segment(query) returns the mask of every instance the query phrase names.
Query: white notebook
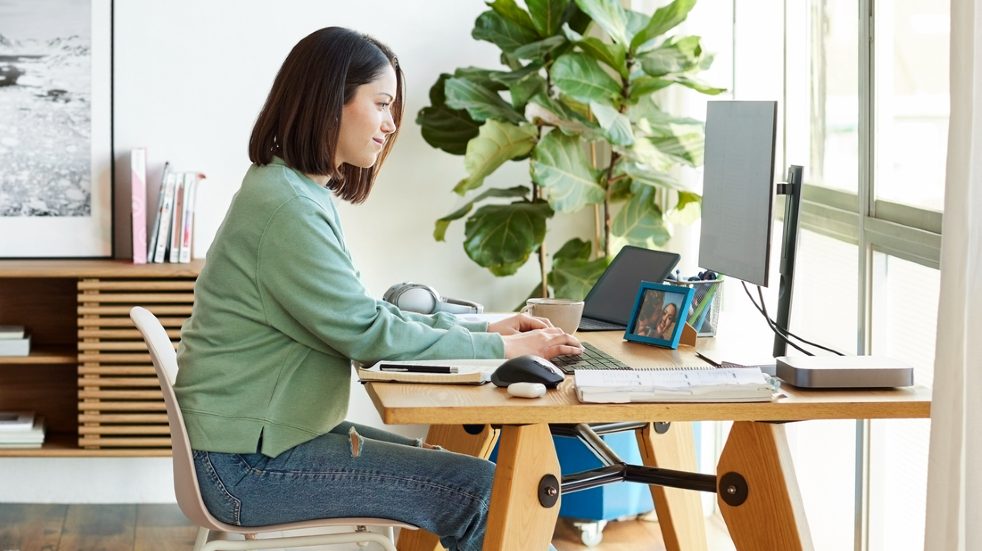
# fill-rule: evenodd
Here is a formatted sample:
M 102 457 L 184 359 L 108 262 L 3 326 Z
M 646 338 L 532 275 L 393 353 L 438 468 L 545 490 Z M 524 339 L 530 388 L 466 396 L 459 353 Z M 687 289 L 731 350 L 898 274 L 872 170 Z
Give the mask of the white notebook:
M 761 402 L 773 400 L 777 389 L 775 382 L 758 368 L 683 368 L 655 370 L 577 370 L 574 375 L 577 397 L 581 402 L 604 403 L 660 402 Z

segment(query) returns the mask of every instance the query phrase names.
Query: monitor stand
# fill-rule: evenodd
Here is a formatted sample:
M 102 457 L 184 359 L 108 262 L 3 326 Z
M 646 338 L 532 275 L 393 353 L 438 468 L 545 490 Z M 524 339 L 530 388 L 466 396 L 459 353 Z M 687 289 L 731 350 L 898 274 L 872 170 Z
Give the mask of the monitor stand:
M 803 182 L 803 166 L 791 165 L 788 170 L 786 182 L 777 183 L 777 194 L 786 196 L 780 267 L 780 274 L 779 295 L 776 320 L 776 326 L 783 331 L 788 331 L 793 289 L 793 281 L 798 231 L 798 224 Z M 786 355 L 786 341 L 775 331 L 773 350 L 773 357 Z

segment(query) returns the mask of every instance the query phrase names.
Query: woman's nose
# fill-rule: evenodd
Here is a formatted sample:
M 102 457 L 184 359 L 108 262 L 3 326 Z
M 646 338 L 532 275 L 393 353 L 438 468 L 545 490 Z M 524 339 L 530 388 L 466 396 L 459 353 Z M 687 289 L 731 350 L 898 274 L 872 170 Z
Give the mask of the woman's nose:
M 389 134 L 393 133 L 397 129 L 390 111 L 386 111 L 385 116 L 382 122 L 381 129 L 384 133 Z

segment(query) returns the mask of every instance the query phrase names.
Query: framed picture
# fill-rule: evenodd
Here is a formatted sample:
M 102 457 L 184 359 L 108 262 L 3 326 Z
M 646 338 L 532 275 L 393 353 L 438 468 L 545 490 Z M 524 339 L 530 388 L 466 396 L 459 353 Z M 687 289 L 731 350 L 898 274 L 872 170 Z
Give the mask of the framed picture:
M 693 288 L 643 281 L 640 286 L 624 337 L 626 340 L 675 349 L 678 345 L 685 322 L 685 315 L 689 310 L 693 296 Z
M 0 258 L 21 258 L 112 257 L 112 0 L 0 0 L 0 181 Z

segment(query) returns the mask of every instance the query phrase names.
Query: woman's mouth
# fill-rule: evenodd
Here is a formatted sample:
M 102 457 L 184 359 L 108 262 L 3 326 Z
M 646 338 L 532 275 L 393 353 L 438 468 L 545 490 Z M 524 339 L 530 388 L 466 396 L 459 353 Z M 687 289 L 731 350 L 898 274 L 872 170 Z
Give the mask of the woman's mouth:
M 377 138 L 373 138 L 373 142 L 381 147 L 382 146 L 384 145 L 384 139 Z

